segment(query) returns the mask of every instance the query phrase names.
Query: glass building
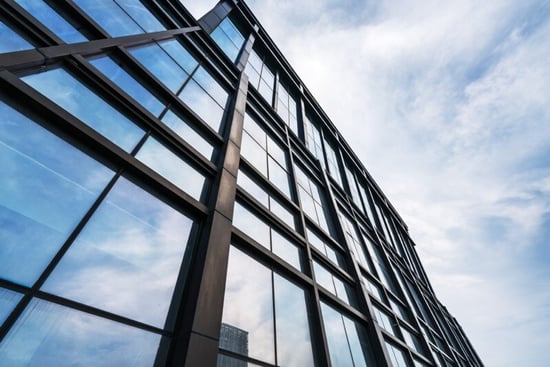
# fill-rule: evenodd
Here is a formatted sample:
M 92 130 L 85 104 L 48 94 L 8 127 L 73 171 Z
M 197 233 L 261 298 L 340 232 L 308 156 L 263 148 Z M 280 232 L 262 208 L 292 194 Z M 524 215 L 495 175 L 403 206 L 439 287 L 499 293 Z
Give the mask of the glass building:
M 191 367 L 268 366 L 274 367 L 483 366 L 459 324 L 435 296 L 408 233 L 407 226 L 243 1 L 223 0 L 198 21 L 176 0 L 3 0 L 0 5 L 0 366 L 178 366 Z

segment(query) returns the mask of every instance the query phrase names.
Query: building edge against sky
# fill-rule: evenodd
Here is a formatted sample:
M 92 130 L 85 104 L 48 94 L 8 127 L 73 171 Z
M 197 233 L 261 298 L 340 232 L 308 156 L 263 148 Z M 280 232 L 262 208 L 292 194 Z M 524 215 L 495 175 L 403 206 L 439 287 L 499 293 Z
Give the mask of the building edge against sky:
M 243 1 L 222 1 L 197 21 L 180 2 L 167 0 L 57 1 L 7 0 L 0 2 L 0 269 L 0 365 L 15 366 L 325 366 L 484 366 L 457 321 L 437 299 L 415 251 L 407 226 Z

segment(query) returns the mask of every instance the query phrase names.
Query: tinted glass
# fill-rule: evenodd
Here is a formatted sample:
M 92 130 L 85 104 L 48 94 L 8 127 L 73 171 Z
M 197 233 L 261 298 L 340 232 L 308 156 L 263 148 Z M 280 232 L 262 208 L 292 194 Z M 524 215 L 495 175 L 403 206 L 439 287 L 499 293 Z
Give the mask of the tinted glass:
M 194 130 L 181 118 L 172 111 L 168 110 L 166 114 L 163 116 L 162 121 L 176 133 L 191 145 L 198 151 L 207 158 L 211 159 L 214 147 L 208 142 L 199 134 Z
M 270 227 L 247 209 L 238 203 L 235 203 L 233 221 L 233 225 L 241 230 L 263 246 L 270 249 Z
M 114 173 L 0 101 L 0 170 L 2 174 L 0 178 L 0 278 L 29 286 L 33 284 L 75 227 L 92 205 Z
M 147 32 L 153 32 L 165 30 L 165 28 L 139 0 L 116 0 L 117 3 L 122 7 L 124 11 L 128 13 L 133 20 Z
M 219 131 L 224 110 L 193 78 L 186 84 L 183 90 L 179 95 L 179 98 L 184 102 L 200 117 L 216 131 Z
M 13 310 L 22 297 L 22 294 L 0 287 L 0 327 L 5 320 Z
M 244 38 L 240 32 L 236 28 L 232 21 L 228 18 L 225 18 L 212 33 L 211 36 L 218 45 L 224 52 L 232 61 L 236 61 L 239 52 L 244 42 Z
M 147 46 L 130 50 L 130 53 L 150 72 L 173 92 L 176 93 L 189 75 L 157 44 Z
M 33 299 L 29 305 L 0 345 L 0 359 L 5 366 L 16 367 L 33 367 L 54 366 L 59 367 L 92 366 L 117 367 L 121 366 L 148 367 L 153 365 L 161 336 L 155 334 L 38 299 Z
M 60 38 L 67 43 L 82 42 L 88 40 L 69 23 L 42 0 L 16 0 L 17 3 L 41 22 Z
M 114 108 L 90 90 L 66 71 L 63 69 L 54 69 L 42 73 L 30 75 L 23 78 L 24 81 L 72 114 L 86 124 L 118 145 L 126 151 L 130 151 L 145 133 L 121 113 Z
M 0 21 L 0 38 L 3 40 L 0 43 L 0 53 L 16 51 L 35 48 L 32 45 L 7 26 L 7 25 Z
M 175 284 L 186 249 L 192 221 L 167 205 L 124 178 L 120 178 L 63 258 L 43 287 L 46 291 L 146 323 L 159 327 L 163 327 Z
M 205 182 L 205 178 L 175 154 L 159 143 L 156 139 L 149 137 L 138 152 L 136 158 L 152 168 L 155 171 L 167 179 L 181 189 L 189 194 L 196 199 L 200 200 L 202 190 Z
M 275 363 L 273 316 L 273 303 L 271 281 L 272 276 L 270 270 L 233 247 L 231 247 L 230 251 L 222 321 L 229 327 L 238 328 L 243 332 L 235 332 L 235 335 L 239 335 L 239 339 L 229 344 L 232 352 L 245 355 L 269 363 Z
M 165 51 L 190 75 L 198 65 L 198 63 L 188 50 L 181 45 L 177 40 L 170 40 L 159 43 L 160 47 Z
M 125 11 L 118 6 L 115 2 L 108 0 L 101 1 L 93 0 L 73 0 L 77 5 L 106 31 L 113 37 L 144 33 L 141 27 L 138 26 Z
M 272 237 L 272 251 L 277 255 L 282 258 L 287 262 L 294 266 L 295 268 L 299 269 L 301 268 L 300 263 L 299 251 L 298 247 L 281 235 L 276 231 L 272 229 L 271 231 Z
M 108 57 L 102 57 L 102 58 L 91 60 L 90 63 L 102 72 L 109 79 L 121 88 L 125 92 L 133 98 L 140 104 L 148 110 L 155 116 L 158 116 L 164 108 L 164 105 L 143 86 L 111 59 Z
M 353 363 L 349 347 L 343 322 L 342 315 L 330 307 L 322 303 L 321 308 L 323 319 L 323 323 L 325 331 L 331 363 L 333 367 L 348 367 L 353 366 Z
M 314 366 L 305 299 L 305 294 L 303 290 L 277 274 L 274 275 L 275 315 L 276 321 L 277 351 L 278 365 L 292 367 L 303 367 Z

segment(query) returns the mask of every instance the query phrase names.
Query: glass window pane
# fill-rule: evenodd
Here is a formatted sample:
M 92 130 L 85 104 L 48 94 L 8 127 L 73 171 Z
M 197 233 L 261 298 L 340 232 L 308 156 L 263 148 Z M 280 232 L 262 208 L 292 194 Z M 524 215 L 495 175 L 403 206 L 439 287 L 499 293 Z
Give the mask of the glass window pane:
M 195 80 L 190 80 L 185 86 L 182 92 L 179 94 L 179 98 L 190 107 L 193 111 L 216 131 L 219 131 L 224 111 L 222 107 L 209 95 L 207 93 Z
M 16 0 L 17 3 L 41 22 L 60 38 L 65 42 L 70 43 L 87 41 L 87 39 L 68 22 L 48 5 L 42 0 Z
M 242 137 L 241 150 L 241 155 L 256 169 L 261 172 L 264 176 L 268 177 L 266 154 L 262 148 L 249 134 L 245 132 Z
M 241 230 L 257 242 L 268 249 L 270 249 L 270 230 L 269 226 L 243 206 L 238 203 L 235 203 L 233 221 L 233 225 Z
M 225 347 L 236 353 L 245 355 L 269 363 L 275 363 L 273 316 L 273 303 L 271 281 L 271 271 L 232 246 L 230 251 L 222 321 L 228 328 L 237 328 L 243 331 L 235 334 L 240 336 L 241 342 L 235 343 L 228 343 Z M 248 354 L 245 354 L 244 342 L 248 343 Z
M 269 208 L 269 195 L 254 181 L 250 177 L 240 170 L 237 177 L 237 183 L 240 187 L 244 188 L 246 192 L 248 192 L 251 196 L 262 204 L 267 208 Z
M 267 142 L 266 144 L 267 134 L 263 129 L 249 114 L 245 113 L 244 122 L 244 130 L 261 146 L 263 150 L 267 150 Z
M 370 355 L 369 354 L 368 349 L 366 341 L 366 337 L 364 328 L 358 323 L 351 320 L 346 317 L 343 317 L 349 344 L 355 367 L 367 367 L 366 356 Z
M 0 42 L 0 53 L 31 49 L 35 47 L 27 41 L 1 21 L 0 22 L 0 38 L 3 42 Z
M 107 0 L 103 1 L 91 0 L 73 0 L 77 5 L 106 31 L 113 37 L 144 33 L 141 27 L 138 26 L 128 15 L 125 11 L 112 1 Z
M 72 114 L 98 132 L 122 148 L 126 151 L 131 151 L 144 134 L 142 130 L 122 114 L 94 93 L 63 69 L 55 69 L 41 73 L 30 75 L 23 78 L 24 81 Z
M 192 223 L 190 219 L 124 178 L 120 178 L 53 272 L 43 287 L 43 290 L 127 317 L 159 327 L 163 327 L 175 284 L 186 249 Z
M 239 51 L 233 43 L 219 26 L 210 34 L 214 41 L 222 50 L 227 56 L 233 63 L 236 59 Z
M 159 43 L 160 47 L 164 49 L 188 74 L 191 74 L 194 70 L 197 67 L 198 63 L 185 47 L 184 47 L 176 40 L 170 40 Z
M 100 70 L 108 78 L 155 116 L 158 117 L 161 112 L 164 108 L 164 106 L 156 97 L 111 59 L 108 56 L 89 61 L 93 66 Z
M 330 358 L 331 364 L 334 367 L 346 367 L 353 366 L 353 363 L 349 347 L 343 322 L 342 315 L 330 307 L 321 302 L 321 308 L 323 320 Z
M 161 120 L 177 134 L 191 145 L 198 151 L 207 158 L 211 159 L 214 148 L 209 142 L 198 133 L 194 130 L 181 118 L 172 111 L 172 110 L 168 110 Z
M 22 294 L 0 287 L 0 327 L 24 295 Z
M 1 173 L 0 178 L 0 278 L 29 286 L 33 284 L 110 180 L 114 173 L 94 160 L 6 105 L 0 102 L 0 168 Z
M 214 78 L 201 66 L 197 70 L 193 76 L 193 79 L 218 103 L 221 108 L 224 108 L 228 97 L 228 92 L 226 92 Z
M 270 197 L 270 211 L 277 216 L 285 223 L 290 226 L 290 227 L 295 228 L 295 218 L 293 214 L 279 203 L 277 200 L 272 197 Z
M 150 167 L 155 171 L 170 181 L 178 187 L 189 194 L 196 199 L 200 200 L 205 180 L 204 176 L 199 173 L 180 158 L 161 144 L 156 139 L 149 137 L 136 155 L 135 157 Z
M 16 367 L 31 367 L 54 366 L 58 367 L 89 366 L 120 367 L 118 366 L 147 367 L 153 365 L 161 336 L 152 333 L 78 311 L 39 299 L 33 299 L 29 305 L 0 345 L 0 359 L 5 366 Z
M 303 290 L 280 276 L 274 273 L 275 316 L 276 320 L 277 352 L 277 357 L 278 365 L 290 367 L 303 367 L 314 366 L 305 299 L 305 294 Z
M 129 50 L 130 53 L 150 72 L 158 79 L 168 87 L 172 92 L 176 93 L 189 75 L 166 53 L 156 44 Z
M 231 357 L 221 354 L 218 355 L 217 363 L 217 367 L 262 367 L 262 366 Z M 222 331 L 224 326 L 222 323 Z
M 270 157 L 268 158 L 269 172 L 269 180 L 278 188 L 288 197 L 292 196 L 291 195 L 290 190 L 290 186 L 288 174 L 284 168 L 282 167 Z
M 272 237 L 272 250 L 276 255 L 280 257 L 287 262 L 292 265 L 297 269 L 301 270 L 300 261 L 300 253 L 298 247 L 281 235 L 276 231 L 272 229 L 271 231 Z
M 115 0 L 131 17 L 137 23 L 147 32 L 152 32 L 161 31 L 166 29 L 150 11 L 144 7 L 144 5 L 138 0 Z

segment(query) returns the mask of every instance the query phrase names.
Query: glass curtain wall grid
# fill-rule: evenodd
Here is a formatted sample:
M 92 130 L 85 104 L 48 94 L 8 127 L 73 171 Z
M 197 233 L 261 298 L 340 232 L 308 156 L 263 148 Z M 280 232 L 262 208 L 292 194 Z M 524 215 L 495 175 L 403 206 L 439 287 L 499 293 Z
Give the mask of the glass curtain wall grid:
M 0 366 L 167 366 L 243 367 L 484 366 L 461 327 L 434 295 L 404 223 L 244 2 L 223 0 L 197 21 L 178 1 L 119 0 L 5 0 L 0 3 L 0 305 Z

